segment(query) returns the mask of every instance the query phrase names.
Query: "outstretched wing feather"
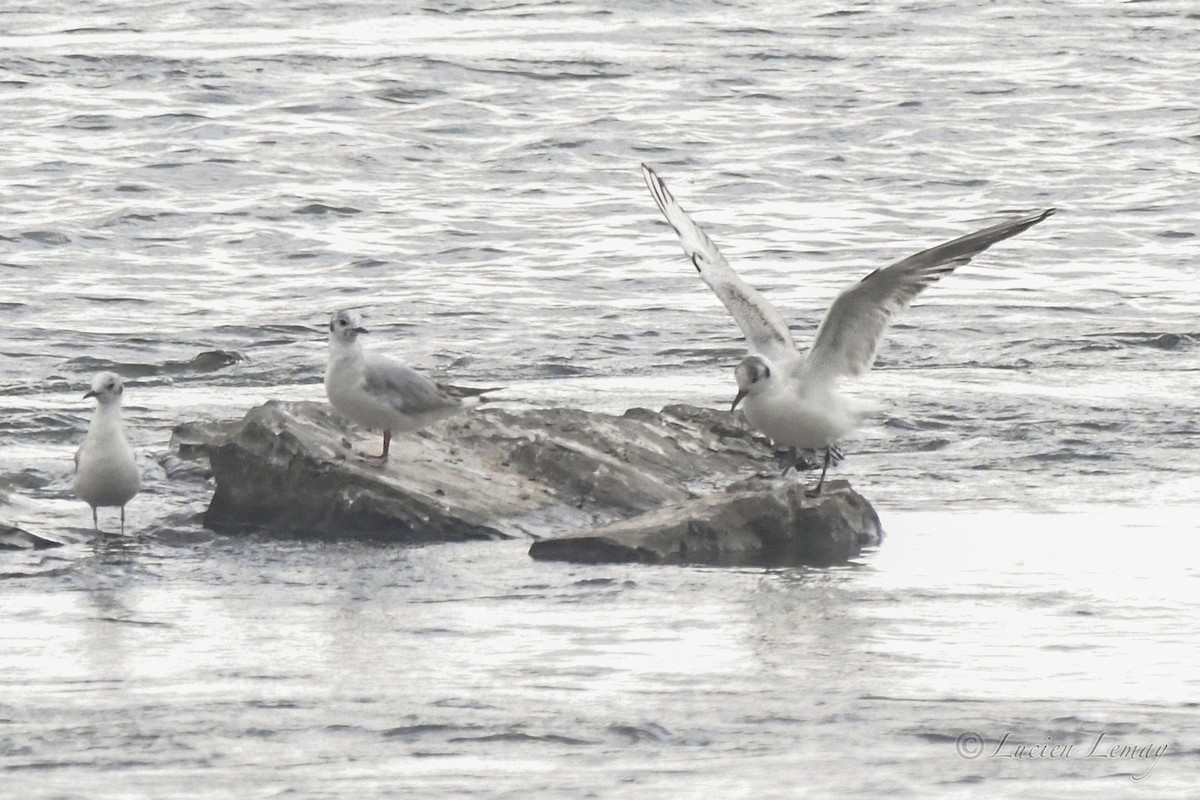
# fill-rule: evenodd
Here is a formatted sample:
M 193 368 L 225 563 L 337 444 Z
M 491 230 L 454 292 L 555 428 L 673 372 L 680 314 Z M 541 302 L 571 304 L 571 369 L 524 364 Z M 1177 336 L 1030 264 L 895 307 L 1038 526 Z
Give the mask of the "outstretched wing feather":
M 729 265 L 715 244 L 684 210 L 669 191 L 665 183 L 652 168 L 643 163 L 642 170 L 646 185 L 664 217 L 676 232 L 685 252 L 704 281 L 728 310 L 746 338 L 750 352 L 772 358 L 796 356 L 795 345 L 786 322 L 778 312 L 756 289 L 745 283 Z
M 1024 231 L 1052 215 L 1056 209 L 1049 209 L 1004 222 L 922 251 L 884 268 L 875 271 L 841 292 L 827 312 L 819 328 L 806 361 L 810 369 L 833 377 L 856 376 L 870 370 L 886 329 L 896 314 L 905 309 L 920 292 L 994 244 Z

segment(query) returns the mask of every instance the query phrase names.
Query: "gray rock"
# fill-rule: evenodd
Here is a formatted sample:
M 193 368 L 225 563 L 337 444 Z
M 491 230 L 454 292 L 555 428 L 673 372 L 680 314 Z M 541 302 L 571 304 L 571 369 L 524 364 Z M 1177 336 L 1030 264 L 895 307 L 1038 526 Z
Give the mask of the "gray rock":
M 879 545 L 882 535 L 879 519 L 871 505 L 844 480 L 828 481 L 820 497 L 807 498 L 803 485 L 793 480 L 778 479 L 771 481 L 748 482 L 725 493 L 712 494 L 614 523 L 591 532 L 535 542 L 529 551 L 532 558 L 590 563 L 629 562 L 664 564 L 753 565 L 828 565 L 841 563 L 859 555 L 864 547 Z
M 378 441 L 352 429 L 325 404 L 271 401 L 250 411 L 239 423 L 179 426 L 174 439 L 182 457 L 209 462 L 216 487 L 204 524 L 221 532 L 259 527 L 291 535 L 382 539 L 403 542 L 453 541 L 526 536 L 539 539 L 551 532 L 600 529 L 604 544 L 582 545 L 585 536 L 536 543 L 534 557 L 597 561 L 590 553 L 615 553 L 638 526 L 660 526 L 660 538 L 633 547 L 634 560 L 718 563 L 766 563 L 772 556 L 787 560 L 839 560 L 859 551 L 848 542 L 878 536 L 878 522 L 867 503 L 847 488 L 828 488 L 820 503 L 805 503 L 800 480 L 753 481 L 727 493 L 713 489 L 755 469 L 778 470 L 770 446 L 738 417 L 722 411 L 672 405 L 659 412 L 636 408 L 618 416 L 561 408 L 512 411 L 491 405 L 392 442 L 391 460 L 383 468 L 363 462 L 351 448 L 350 439 L 375 447 Z M 800 545 L 801 530 L 821 530 L 825 538 Z
M 208 455 L 211 445 L 229 438 L 239 430 L 242 423 L 236 420 L 189 422 L 178 425 L 173 429 L 169 452 L 161 455 L 158 460 L 168 478 L 175 480 L 206 480 L 213 477 Z
M 430 468 L 428 447 L 393 448 L 393 460 L 388 469 L 377 469 L 352 457 L 343 421 L 322 404 L 270 402 L 250 411 L 236 430 L 208 447 L 208 455 L 217 488 L 204 519 L 205 525 L 216 530 L 263 528 L 300 535 L 393 539 L 403 541 L 448 541 L 502 537 L 502 531 L 488 525 L 479 485 L 471 478 L 481 477 L 478 471 L 460 464 L 451 469 L 449 458 L 438 468 Z M 512 498 L 497 498 L 499 508 Z
M 58 547 L 68 543 L 68 541 L 57 539 L 27 531 L 18 527 L 0 523 L 0 550 L 37 550 Z
M 537 534 L 552 524 L 594 525 L 693 497 L 692 483 L 716 471 L 729 474 L 756 461 L 770 463 L 770 450 L 721 412 L 674 406 L 659 414 L 638 409 L 619 417 L 561 408 L 515 412 L 489 407 L 442 424 L 429 431 L 394 439 L 391 460 L 383 469 L 363 462 L 351 451 L 350 438 L 363 438 L 325 404 L 271 401 L 250 411 L 238 424 L 183 425 L 175 430 L 175 445 L 193 461 L 207 456 L 217 486 L 204 523 L 216 529 L 262 527 L 295 534 L 381 538 L 405 541 L 447 541 Z

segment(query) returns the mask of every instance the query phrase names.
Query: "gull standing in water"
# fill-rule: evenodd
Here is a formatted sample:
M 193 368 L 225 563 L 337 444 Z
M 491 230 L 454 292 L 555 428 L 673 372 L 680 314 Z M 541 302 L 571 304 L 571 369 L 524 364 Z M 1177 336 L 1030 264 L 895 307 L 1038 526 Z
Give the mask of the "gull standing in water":
M 124 385 L 120 376 L 111 372 L 101 372 L 94 377 L 91 388 L 83 398 L 96 398 L 98 405 L 85 438 L 75 456 L 74 490 L 92 508 L 94 527 L 98 531 L 97 507 L 120 506 L 121 532 L 124 533 L 125 505 L 140 491 L 141 479 L 134 453 L 122 430 L 120 412 Z
M 871 368 L 887 326 L 920 292 L 994 244 L 1022 232 L 1055 213 L 1053 208 L 1003 222 L 920 252 L 872 273 L 843 290 L 828 309 L 807 355 L 797 350 L 786 321 L 760 293 L 739 278 L 715 245 L 672 196 L 662 179 L 649 166 L 642 165 L 645 182 L 662 213 L 679 236 L 685 251 L 702 278 L 731 313 L 746 339 L 750 353 L 735 369 L 738 391 L 730 410 L 742 404 L 748 421 L 777 444 L 791 450 L 784 476 L 796 463 L 799 450 L 824 450 L 824 463 L 819 482 L 808 494 L 819 495 L 831 460 L 838 456 L 836 443 L 879 409 L 852 402 L 837 392 L 841 378 L 860 376 Z
M 382 454 L 366 458 L 381 465 L 388 459 L 392 433 L 417 431 L 465 409 L 464 398 L 471 398 L 493 390 L 455 387 L 436 383 L 417 371 L 391 357 L 365 351 L 359 337 L 369 332 L 361 323 L 359 316 L 351 310 L 340 310 L 332 314 L 329 325 L 329 354 L 324 380 L 327 397 L 336 410 L 351 421 L 368 428 L 384 432 Z

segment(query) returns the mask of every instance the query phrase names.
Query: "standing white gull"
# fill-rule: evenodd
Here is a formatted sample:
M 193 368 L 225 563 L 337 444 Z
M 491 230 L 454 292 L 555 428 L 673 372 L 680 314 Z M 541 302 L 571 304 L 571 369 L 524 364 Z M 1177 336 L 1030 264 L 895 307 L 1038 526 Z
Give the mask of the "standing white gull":
M 75 475 L 73 484 L 76 493 L 92 507 L 94 528 L 98 531 L 97 507 L 120 506 L 121 533 L 124 533 L 125 505 L 140 491 L 141 479 L 134 453 L 122 430 L 120 412 L 124 385 L 120 376 L 111 372 L 101 372 L 94 377 L 90 391 L 84 395 L 84 399 L 95 397 L 98 405 L 85 438 L 75 456 Z
M 493 390 L 455 387 L 436 383 L 419 372 L 391 357 L 365 351 L 359 337 L 367 332 L 356 313 L 350 310 L 340 310 L 332 314 L 329 325 L 329 351 L 324 383 L 328 399 L 336 410 L 351 421 L 368 428 L 383 431 L 383 448 L 380 455 L 367 458 L 380 464 L 388 459 L 392 433 L 416 431 L 462 411 L 465 407 L 464 400 Z
M 1004 222 L 920 252 L 872 273 L 843 290 L 828 309 L 807 355 L 797 350 L 786 321 L 764 297 L 735 274 L 716 246 L 673 197 L 662 180 L 648 165 L 642 165 L 645 182 L 662 213 L 679 236 L 685 251 L 702 278 L 731 313 L 745 337 L 750 353 L 735 369 L 738 391 L 730 410 L 742 404 L 748 421 L 780 446 L 792 450 L 784 474 L 795 465 L 799 450 L 824 450 L 824 464 L 819 481 L 809 494 L 819 494 L 838 441 L 877 410 L 851 401 L 837 391 L 841 378 L 860 376 L 871 368 L 888 324 L 924 289 L 996 243 L 1026 230 L 1056 212 L 1051 208 Z

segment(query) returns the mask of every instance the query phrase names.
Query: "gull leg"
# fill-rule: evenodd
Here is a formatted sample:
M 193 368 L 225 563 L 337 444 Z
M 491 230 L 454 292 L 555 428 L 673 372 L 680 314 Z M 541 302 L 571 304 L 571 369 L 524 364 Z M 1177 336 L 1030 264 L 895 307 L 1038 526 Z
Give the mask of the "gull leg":
M 791 447 L 789 451 L 787 462 L 781 476 L 782 477 L 787 475 L 789 471 L 796 467 L 797 462 L 799 455 L 798 449 L 795 447 Z
M 120 526 L 121 534 L 124 535 L 125 521 L 125 507 L 123 504 L 120 509 Z
M 806 490 L 806 495 L 810 497 L 816 497 L 820 495 L 825 477 L 832 458 L 831 448 L 827 446 L 825 450 L 822 473 L 816 486 L 812 489 Z
M 389 449 L 391 438 L 391 430 L 384 430 L 383 435 L 383 446 L 381 454 L 377 456 L 371 455 L 365 456 L 365 460 L 373 463 L 379 466 L 383 465 L 388 459 Z
M 94 530 L 99 532 L 98 524 L 97 507 L 92 506 Z

